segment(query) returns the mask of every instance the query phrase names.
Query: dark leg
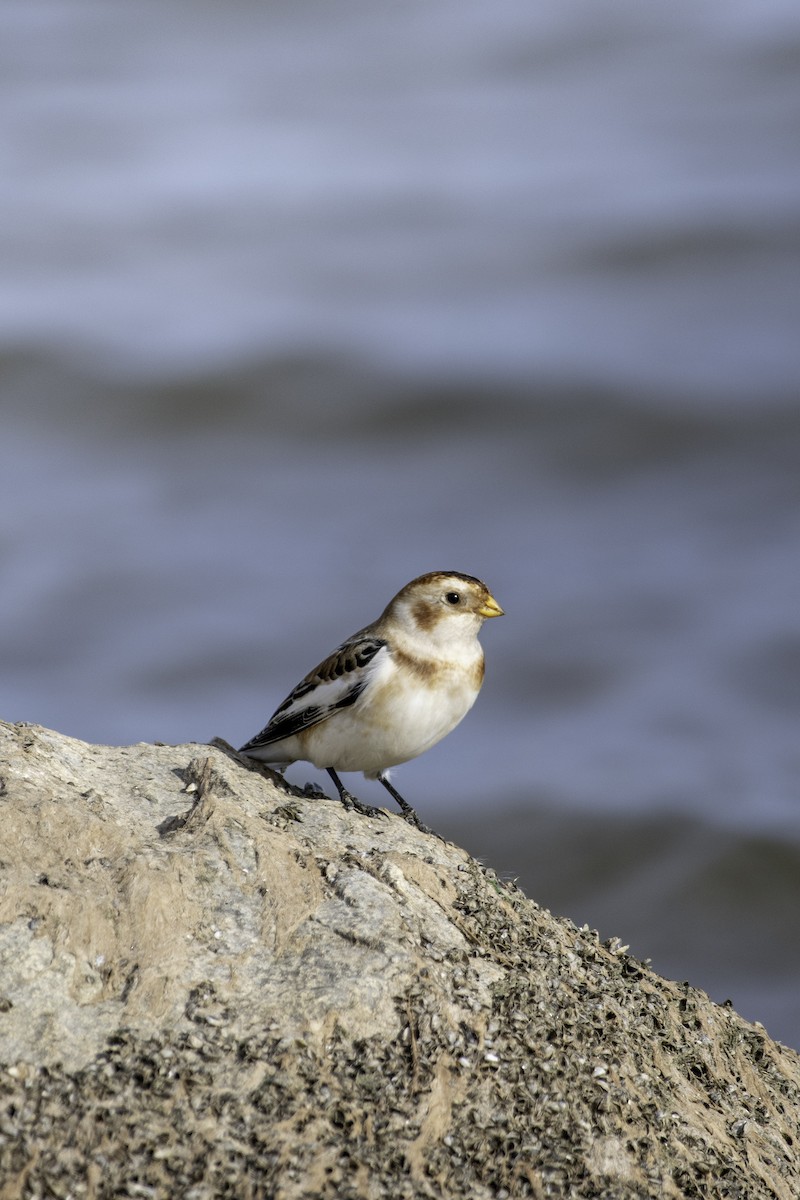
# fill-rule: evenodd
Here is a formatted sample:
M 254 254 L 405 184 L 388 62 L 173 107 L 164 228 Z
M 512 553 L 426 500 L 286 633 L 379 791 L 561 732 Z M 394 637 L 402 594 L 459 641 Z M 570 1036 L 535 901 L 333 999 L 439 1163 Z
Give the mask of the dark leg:
M 364 804 L 346 790 L 338 775 L 334 769 L 328 767 L 327 772 L 335 784 L 340 800 L 346 810 L 354 810 L 363 815 L 373 817 L 385 815 L 380 810 L 372 806 Z
M 379 782 L 384 786 L 399 806 L 402 812 L 403 818 L 410 824 L 414 826 L 422 832 L 430 834 L 434 832 L 422 823 L 413 807 L 404 799 L 384 776 L 379 774 L 377 777 Z

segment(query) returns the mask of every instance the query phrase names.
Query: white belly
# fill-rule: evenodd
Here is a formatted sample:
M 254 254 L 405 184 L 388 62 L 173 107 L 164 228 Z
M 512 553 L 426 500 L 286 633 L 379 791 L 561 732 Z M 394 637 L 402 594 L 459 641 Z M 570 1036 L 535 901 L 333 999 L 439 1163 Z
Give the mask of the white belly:
M 359 772 L 373 776 L 386 769 L 417 757 L 439 741 L 457 725 L 473 705 L 478 693 L 474 671 L 456 671 L 430 686 L 414 676 L 404 684 L 405 676 L 393 668 L 381 671 L 355 704 L 334 713 L 320 724 L 270 747 L 270 762 L 308 760 L 319 768 Z
M 320 767 L 332 765 L 336 770 L 364 772 L 369 775 L 419 756 L 449 733 L 469 711 L 478 695 L 476 689 L 450 688 L 445 690 L 422 688 L 417 683 L 401 692 L 384 690 L 367 697 L 363 705 L 357 704 L 318 727 L 318 738 L 314 739 L 314 764 Z M 335 754 L 336 762 L 328 761 Z

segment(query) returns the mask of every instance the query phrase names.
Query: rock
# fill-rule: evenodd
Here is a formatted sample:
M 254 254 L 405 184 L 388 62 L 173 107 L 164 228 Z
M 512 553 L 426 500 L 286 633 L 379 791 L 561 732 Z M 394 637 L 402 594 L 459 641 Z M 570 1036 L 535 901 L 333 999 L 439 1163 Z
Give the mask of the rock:
M 294 796 L 213 746 L 92 747 L 36 726 L 0 725 L 0 1198 L 18 1197 L 366 1197 L 443 1197 L 732 1197 L 795 1200 L 800 1193 L 800 1058 L 690 985 L 665 981 L 617 945 L 553 916 L 457 848 L 411 828 L 396 815 L 374 820 L 346 812 L 337 802 Z

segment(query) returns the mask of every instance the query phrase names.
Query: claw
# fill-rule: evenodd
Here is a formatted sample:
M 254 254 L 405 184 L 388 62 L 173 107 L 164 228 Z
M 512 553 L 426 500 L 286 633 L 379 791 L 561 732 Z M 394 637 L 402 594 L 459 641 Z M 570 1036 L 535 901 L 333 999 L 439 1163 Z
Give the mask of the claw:
M 339 798 L 346 810 L 353 811 L 365 816 L 372 817 L 384 816 L 387 815 L 379 809 L 373 806 L 365 804 L 343 787 L 339 794 Z
M 404 820 L 422 833 L 444 839 L 421 821 L 413 807 L 404 799 L 383 775 L 378 775 L 378 780 L 396 801 L 401 810 L 401 814 Z
M 347 811 L 353 810 L 364 816 L 372 817 L 385 816 L 386 814 L 376 807 L 364 804 L 355 797 L 344 787 L 335 770 L 328 768 L 328 772 L 336 787 L 341 802 Z
M 351 807 L 360 814 L 366 816 L 373 818 L 378 817 L 385 817 L 387 814 L 377 807 L 365 804 L 350 794 Z
M 408 812 L 404 812 L 400 815 L 408 824 L 425 834 L 435 836 L 440 836 L 429 827 L 422 822 L 415 811 L 412 809 Z

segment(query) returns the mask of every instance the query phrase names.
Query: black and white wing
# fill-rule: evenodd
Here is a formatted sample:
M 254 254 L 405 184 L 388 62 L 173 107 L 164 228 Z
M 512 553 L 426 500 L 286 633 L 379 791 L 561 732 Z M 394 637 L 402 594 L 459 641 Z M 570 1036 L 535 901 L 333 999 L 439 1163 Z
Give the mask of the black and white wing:
M 356 636 L 343 644 L 306 676 L 276 710 L 266 727 L 239 749 L 242 754 L 261 749 L 295 735 L 320 723 L 337 711 L 354 704 L 366 687 L 377 657 L 387 644 L 381 638 Z

